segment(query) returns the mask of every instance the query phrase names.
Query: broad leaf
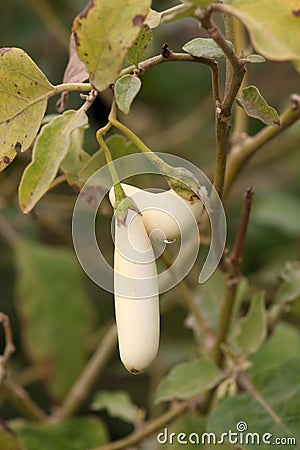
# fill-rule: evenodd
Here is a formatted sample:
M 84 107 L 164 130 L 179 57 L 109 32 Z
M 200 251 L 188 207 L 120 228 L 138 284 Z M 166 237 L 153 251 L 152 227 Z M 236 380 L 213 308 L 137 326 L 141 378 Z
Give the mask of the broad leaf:
M 252 42 L 256 50 L 268 59 L 281 61 L 286 60 L 292 60 L 300 62 L 300 41 L 297 37 L 299 34 L 299 17 L 298 12 L 300 8 L 299 0 L 281 0 L 273 1 L 271 5 L 269 0 L 246 0 L 234 0 L 231 5 L 232 13 L 241 20 L 249 31 Z
M 168 400 L 177 399 L 187 399 L 192 397 L 216 386 L 224 377 L 224 375 L 212 361 L 206 357 L 203 357 L 198 360 L 179 364 L 172 369 L 169 373 L 160 383 L 157 389 L 155 397 L 155 403 Z
M 138 66 L 138 63 L 144 60 L 148 55 L 151 49 L 153 39 L 152 32 L 149 25 L 145 24 L 141 29 L 139 34 L 137 38 L 132 46 L 127 53 L 127 57 L 130 62 L 136 66 Z
M 80 191 L 89 178 L 98 170 L 103 166 L 106 164 L 105 158 L 102 149 L 101 149 L 94 153 L 91 157 L 82 168 L 75 176 L 74 178 L 73 187 Z
M 91 0 L 83 12 L 76 17 L 73 24 L 73 31 L 76 44 L 76 48 L 78 56 L 85 65 L 89 74 L 90 81 L 97 90 L 102 91 L 117 79 L 128 50 L 136 39 L 142 27 L 151 5 L 151 0 L 127 0 L 122 2 L 122 6 L 118 0 L 103 1 L 101 0 Z
M 273 107 L 269 106 L 258 90 L 256 86 L 250 86 L 243 89 L 242 92 L 242 97 L 236 99 L 238 105 L 242 107 L 248 116 L 256 118 L 260 120 L 267 125 L 276 126 L 280 126 L 280 119 L 277 112 Z
M 265 300 L 265 296 L 263 292 L 262 292 L 255 295 L 250 304 L 249 310 L 246 316 L 241 319 L 240 320 L 237 326 L 235 334 L 235 342 L 241 350 L 247 354 L 255 353 L 264 341 L 266 337 L 266 319 Z
M 66 174 L 68 184 L 76 188 L 76 178 L 78 173 L 91 159 L 90 155 L 82 149 L 84 134 L 84 127 L 75 129 L 71 135 L 67 154 L 66 155 L 60 165 L 60 170 Z
M 225 54 L 218 45 L 217 45 L 213 39 L 209 38 L 196 38 L 186 43 L 186 44 L 182 47 L 184 51 L 195 57 L 216 58 L 225 58 Z M 233 48 L 232 42 L 228 41 L 226 42 Z
M 132 75 L 125 75 L 120 78 L 116 82 L 114 91 L 117 104 L 119 109 L 126 114 L 130 113 L 130 108 L 132 103 L 134 99 L 138 93 L 141 87 L 141 83 L 140 79 L 136 76 Z
M 114 134 L 109 137 L 106 141 L 113 155 L 114 159 L 115 159 L 131 154 L 135 153 L 138 151 L 136 146 L 130 141 L 126 140 L 123 135 L 118 134 Z
M 127 422 L 135 423 L 142 418 L 144 414 L 142 410 L 135 405 L 132 401 L 127 392 L 123 391 L 103 391 L 96 393 L 91 406 L 92 410 L 97 411 L 104 409 L 106 409 L 109 415 L 113 417 L 117 417 Z
M 272 335 L 261 347 L 256 353 L 250 356 L 250 360 L 253 364 L 253 367 L 250 372 L 260 370 L 260 368 L 272 368 L 277 365 L 279 361 L 284 364 L 285 360 L 287 365 L 289 360 L 299 357 L 300 339 L 300 335 L 297 329 L 280 322 L 275 329 Z
M 72 132 L 79 128 L 86 127 L 88 123 L 88 119 L 86 115 L 83 111 L 68 110 L 64 114 L 57 117 L 48 124 L 44 126 L 35 143 L 32 155 L 32 162 L 26 167 L 21 180 L 19 188 L 19 200 L 21 209 L 25 213 L 30 212 L 36 204 L 47 191 L 51 183 L 54 179 L 61 163 L 68 151 L 71 140 Z
M 20 149 L 24 151 L 28 149 L 37 134 L 47 107 L 47 98 L 51 96 L 54 88 L 49 82 L 46 77 L 27 54 L 23 50 L 16 48 L 2 48 L 0 51 L 0 171 L 6 168 L 16 156 L 16 150 Z
M 260 366 L 253 374 L 253 383 L 260 398 L 259 402 L 248 393 L 245 393 L 224 399 L 211 414 L 208 421 L 208 431 L 216 433 L 220 435 L 229 430 L 237 433 L 244 425 L 243 442 L 236 441 L 241 444 L 241 448 L 246 450 L 269 449 L 277 438 L 289 437 L 295 439 L 294 443 L 289 445 L 286 440 L 284 447 L 290 450 L 296 450 L 300 447 L 295 443 L 300 441 L 300 419 L 299 415 L 300 403 L 300 383 L 299 379 L 300 363 L 299 357 L 284 362 L 277 360 L 271 368 Z M 246 433 L 256 433 L 253 440 L 249 437 L 246 441 Z M 269 444 L 263 441 L 263 435 L 269 440 Z
M 81 282 L 81 272 L 74 254 L 67 250 L 24 241 L 16 247 L 17 275 L 16 285 L 18 302 L 17 309 L 22 325 L 22 335 L 25 351 L 31 361 L 39 366 L 43 380 L 54 399 L 62 399 L 83 368 L 86 356 L 85 339 L 91 328 L 91 315 L 90 306 Z
M 107 433 L 106 429 L 101 421 L 94 417 L 87 417 L 85 418 L 72 419 L 58 424 L 41 424 L 22 421 L 12 421 L 11 425 L 26 448 L 32 450 L 80 450 L 85 450 L 103 445 L 107 443 Z

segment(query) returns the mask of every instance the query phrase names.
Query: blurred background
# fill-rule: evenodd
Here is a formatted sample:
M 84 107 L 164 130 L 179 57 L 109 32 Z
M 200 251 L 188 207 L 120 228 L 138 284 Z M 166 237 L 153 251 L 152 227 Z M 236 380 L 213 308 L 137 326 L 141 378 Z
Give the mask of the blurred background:
M 53 402 L 60 402 L 114 316 L 112 296 L 96 286 L 86 277 L 76 260 L 72 246 L 71 219 L 76 195 L 69 186 L 63 184 L 49 192 L 39 203 L 33 213 L 25 216 L 20 212 L 17 196 L 17 188 L 22 172 L 30 160 L 30 150 L 17 158 L 0 177 L 0 309 L 11 317 L 16 350 L 12 363 L 12 369 L 19 381 L 31 391 L 35 399 L 48 410 Z M 278 277 L 286 262 L 300 259 L 300 122 L 260 150 L 237 180 L 225 204 L 228 227 L 227 247 L 231 247 L 238 225 L 244 192 L 250 184 L 255 190 L 255 197 L 245 252 L 243 272 L 249 279 L 250 287 L 267 289 L 267 298 L 271 299 L 279 282 Z M 142 76 L 143 86 L 132 108 L 130 115 L 122 118 L 153 150 L 172 153 L 193 162 L 212 179 L 215 154 L 214 113 L 209 69 L 201 64 L 169 63 L 154 67 Z M 19 47 L 25 50 L 44 72 L 53 84 L 61 84 L 68 59 L 68 40 L 73 19 L 86 3 L 82 0 L 0 0 L 0 47 Z M 177 290 L 173 290 L 162 297 L 162 305 L 166 312 L 162 318 L 162 343 L 158 359 L 151 371 L 139 378 L 139 382 L 122 367 L 115 349 L 96 389 L 127 389 L 139 405 L 146 405 L 159 377 L 178 361 L 185 360 L 195 352 L 190 329 L 183 324 L 187 314 Z M 269 104 L 281 112 L 289 103 L 289 95 L 299 91 L 299 75 L 289 63 L 267 62 L 248 66 L 249 83 L 257 86 Z M 151 55 L 158 54 L 163 43 L 167 42 L 172 50 L 179 52 L 184 44 L 201 33 L 195 20 L 185 19 L 177 23 L 166 24 L 155 30 Z M 91 154 L 98 150 L 94 131 L 105 123 L 109 109 L 110 92 L 103 92 L 89 111 L 90 127 L 85 136 L 85 150 Z M 112 244 L 107 237 L 109 233 L 111 210 L 108 201 L 103 207 L 97 226 L 99 239 L 107 249 L 108 255 L 112 255 Z M 205 297 L 205 289 L 196 285 L 196 268 L 187 281 L 195 299 Z M 0 416 L 4 418 L 15 417 L 18 413 L 2 398 L 0 402 Z M 124 422 L 115 424 L 112 420 L 111 428 L 115 438 L 128 431 Z M 258 120 L 249 119 L 249 134 L 253 135 L 264 126 Z M 170 1 L 158 0 L 153 2 L 153 9 L 162 10 L 176 3 Z M 77 94 L 71 94 L 68 108 L 77 108 L 83 103 Z M 300 312 L 296 310 L 286 315 L 286 319 L 298 325 Z M 55 373 L 55 363 L 60 364 L 66 354 L 71 356 L 65 360 L 66 365 L 73 361 L 73 369 L 62 364 L 60 373 Z M 56 113 L 54 98 L 49 102 L 48 114 Z M 36 349 L 34 343 L 44 339 L 48 346 Z M 61 355 L 54 354 L 58 345 L 53 343 L 54 338 L 61 343 Z M 61 273 L 64 278 L 54 286 Z M 218 280 L 218 288 L 221 292 L 222 280 Z M 83 405 L 82 412 L 88 411 L 88 405 Z M 49 311 L 44 305 L 52 305 Z

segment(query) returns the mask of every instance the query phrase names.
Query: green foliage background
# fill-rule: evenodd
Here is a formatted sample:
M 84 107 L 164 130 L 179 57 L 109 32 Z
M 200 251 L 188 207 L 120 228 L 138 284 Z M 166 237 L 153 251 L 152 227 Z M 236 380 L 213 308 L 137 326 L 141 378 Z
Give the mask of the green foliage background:
M 30 391 L 37 402 L 49 412 L 50 400 L 61 401 L 114 316 L 112 296 L 98 288 L 85 276 L 75 258 L 71 236 L 71 216 L 76 196 L 70 188 L 64 185 L 53 190 L 40 201 L 33 215 L 25 216 L 20 212 L 16 193 L 21 174 L 31 158 L 29 152 L 21 155 L 0 177 L 0 211 L 18 234 L 10 236 L 10 229 L 0 233 L 0 309 L 11 317 L 16 347 L 11 370 Z M 259 290 L 265 290 L 267 304 L 271 302 L 280 284 L 279 275 L 283 273 L 287 261 L 300 260 L 300 126 L 298 122 L 254 157 L 235 184 L 225 206 L 228 224 L 228 248 L 234 239 L 240 215 L 243 193 L 250 184 L 256 191 L 244 256 L 243 273 L 248 280 L 248 289 L 243 299 L 242 309 L 246 312 L 252 295 Z M 143 87 L 125 122 L 154 150 L 173 153 L 191 161 L 209 176 L 213 176 L 215 152 L 214 116 L 209 69 L 201 65 L 175 63 L 161 65 L 143 74 Z M 68 57 L 68 37 L 72 19 L 86 5 L 84 0 L 58 0 L 38 1 L 2 0 L 0 7 L 0 47 L 21 47 L 32 57 L 54 85 L 61 82 Z M 116 349 L 97 383 L 95 391 L 125 389 L 141 409 L 150 408 L 149 416 L 156 416 L 164 407 L 160 404 L 153 406 L 152 398 L 159 379 L 176 364 L 187 360 L 194 354 L 195 348 L 192 331 L 184 325 L 186 313 L 175 289 L 162 297 L 162 303 L 168 312 L 162 316 L 162 332 L 159 356 L 152 369 L 137 379 L 126 372 L 119 360 Z M 257 86 L 271 105 L 280 112 L 287 106 L 290 94 L 299 91 L 299 75 L 289 62 L 268 62 L 249 66 L 249 83 Z M 299 269 L 296 265 L 284 279 L 287 291 L 292 290 L 293 306 L 283 317 L 284 324 L 272 350 L 276 373 L 282 369 L 283 354 L 287 352 L 294 361 L 287 371 L 289 382 L 296 384 L 293 374 L 299 373 L 299 342 L 300 308 Z M 165 41 L 174 52 L 199 33 L 196 21 L 186 19 L 177 23 L 164 25 L 155 32 L 152 53 L 157 54 Z M 88 113 L 92 126 L 86 133 L 84 147 L 90 155 L 98 149 L 95 137 L 96 126 L 103 125 L 109 108 L 109 94 L 104 91 Z M 120 418 L 111 418 L 102 410 L 93 413 L 108 423 L 109 433 L 114 440 L 129 432 L 133 426 Z M 197 269 L 189 277 L 196 298 L 212 297 L 216 303 L 220 297 L 219 282 L 213 281 L 204 288 L 195 285 Z M 234 397 L 223 401 L 224 411 L 256 407 L 244 395 L 242 404 Z M 98 236 L 108 236 L 111 211 L 108 202 L 103 209 L 103 217 L 98 222 Z M 0 417 L 7 420 L 18 417 L 18 413 L 4 397 L 0 397 Z M 221 409 L 209 420 L 211 429 L 231 428 L 233 418 L 229 417 L 225 424 Z M 30 315 L 30 303 L 24 308 L 23 297 L 34 291 L 33 303 L 43 302 L 37 318 Z M 60 27 L 47 24 L 42 15 L 47 3 L 52 7 Z M 99 445 L 106 432 L 91 419 L 89 436 L 95 435 Z M 287 400 L 283 380 L 277 380 L 280 400 L 275 409 Z M 250 119 L 249 132 L 252 136 L 263 126 L 258 120 Z M 15 425 L 27 443 L 35 429 L 22 431 L 22 423 Z M 70 94 L 69 108 L 77 108 L 81 103 L 77 94 Z M 159 10 L 172 6 L 173 2 L 157 1 L 152 5 Z M 90 415 L 89 401 L 81 407 L 81 415 Z M 204 307 L 208 317 L 213 319 L 214 311 L 211 304 Z M 105 238 L 104 250 L 110 258 L 113 250 Z M 54 99 L 48 105 L 48 114 L 56 113 Z M 55 303 L 50 303 L 47 310 L 48 294 L 55 297 Z M 266 374 L 254 373 L 259 384 Z M 267 359 L 258 360 L 258 367 L 271 356 L 269 352 Z M 57 449 L 66 449 L 64 441 Z M 271 388 L 268 398 L 276 394 Z M 57 281 L 62 273 L 65 281 Z M 196 424 L 201 429 L 200 418 Z M 38 430 L 44 440 L 43 430 Z

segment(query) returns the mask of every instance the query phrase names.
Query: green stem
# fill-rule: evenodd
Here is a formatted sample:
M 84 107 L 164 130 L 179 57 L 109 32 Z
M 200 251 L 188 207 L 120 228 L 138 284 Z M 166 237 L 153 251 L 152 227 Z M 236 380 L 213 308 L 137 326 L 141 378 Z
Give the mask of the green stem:
M 109 149 L 106 143 L 103 138 L 103 135 L 111 128 L 111 124 L 109 122 L 106 126 L 100 129 L 96 133 L 96 137 L 100 146 L 104 153 L 105 157 L 111 176 L 114 185 L 115 199 L 116 199 L 115 204 L 115 210 L 119 205 L 119 204 L 127 197 L 121 185 L 118 174 L 116 169 Z
M 119 121 L 113 114 L 110 114 L 109 119 L 110 123 L 116 128 L 120 131 L 132 141 L 141 152 L 145 154 L 154 165 L 164 174 L 170 171 L 171 167 L 155 154 L 136 134 L 125 125 Z

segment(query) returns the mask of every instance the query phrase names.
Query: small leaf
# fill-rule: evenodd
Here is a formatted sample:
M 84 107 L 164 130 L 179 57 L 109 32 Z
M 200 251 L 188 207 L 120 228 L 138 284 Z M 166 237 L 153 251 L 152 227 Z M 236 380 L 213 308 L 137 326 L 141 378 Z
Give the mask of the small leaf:
M 123 391 L 102 391 L 95 394 L 91 407 L 95 411 L 106 409 L 108 413 L 111 417 L 116 417 L 121 419 L 127 422 L 134 423 L 144 415 L 141 409 L 136 406 L 132 401 L 127 392 Z
M 68 151 L 72 132 L 81 127 L 86 127 L 88 123 L 88 119 L 86 115 L 83 111 L 68 110 L 64 114 L 57 117 L 48 124 L 44 126 L 35 143 L 32 155 L 32 162 L 26 167 L 21 180 L 19 188 L 19 200 L 21 209 L 25 213 L 30 212 L 36 204 L 47 191 L 51 183 L 54 179 L 61 163 Z
M 287 263 L 284 271 L 280 275 L 280 279 L 283 281 L 276 293 L 274 300 L 274 304 L 286 303 L 294 301 L 300 298 L 300 263 L 296 261 L 292 263 Z
M 11 421 L 11 425 L 26 448 L 32 450 L 84 450 L 101 446 L 106 444 L 108 440 L 106 428 L 100 420 L 94 417 L 81 418 L 73 419 L 56 424 L 42 424 L 17 420 Z
M 269 106 L 260 93 L 256 86 L 250 86 L 243 89 L 242 92 L 242 98 L 236 98 L 237 104 L 242 107 L 248 116 L 256 118 L 260 120 L 267 125 L 274 126 L 280 126 L 280 119 L 277 112 L 273 107 Z
M 32 143 L 40 127 L 47 105 L 47 98 L 51 96 L 54 88 L 49 82 L 46 77 L 27 54 L 23 50 L 16 48 L 2 48 L 0 51 L 0 153 L 0 171 L 6 168 L 15 157 L 17 148 L 23 151 L 28 149 Z
M 235 337 L 235 341 L 238 346 L 241 350 L 247 354 L 255 353 L 264 341 L 266 337 L 266 320 L 265 299 L 265 295 L 262 291 L 254 296 L 250 304 L 249 310 L 246 316 L 242 318 L 237 326 Z
M 125 113 L 128 114 L 130 111 L 131 104 L 138 93 L 141 87 L 141 82 L 139 78 L 133 75 L 125 75 L 120 78 L 116 82 L 114 91 L 117 104 L 119 109 Z
M 225 58 L 225 54 L 221 49 L 215 42 L 212 38 L 195 38 L 185 44 L 182 48 L 184 51 L 195 57 L 216 58 Z M 233 48 L 232 42 L 227 41 L 231 48 Z
M 249 31 L 251 40 L 253 45 L 256 50 L 268 59 L 277 61 L 294 60 L 299 66 L 300 58 L 300 39 L 295 38 L 299 32 L 299 17 L 294 13 L 300 9 L 299 0 L 282 0 L 270 3 L 269 0 L 247 0 L 234 0 L 230 7 L 231 13 L 240 19 Z
M 201 360 L 192 361 L 179 364 L 173 368 L 165 378 L 160 382 L 155 395 L 155 403 L 159 403 L 163 401 L 175 399 L 187 399 L 192 397 L 214 387 L 224 378 L 224 374 L 218 368 L 208 357 L 202 357 Z
M 18 300 L 17 308 L 22 324 L 22 341 L 27 355 L 33 363 L 37 364 L 41 372 L 41 376 L 49 392 L 55 400 L 62 399 L 83 368 L 86 358 L 86 350 L 84 341 L 90 331 L 92 317 L 89 302 L 81 282 L 81 271 L 73 252 L 65 249 L 38 244 L 32 241 L 21 241 L 16 248 L 17 275 L 16 286 L 16 292 Z
M 244 62 L 251 63 L 262 63 L 266 61 L 264 57 L 258 54 L 251 54 L 249 55 L 243 59 Z
M 71 135 L 70 140 L 68 151 L 62 162 L 61 161 L 60 170 L 65 173 L 67 177 L 67 181 L 70 186 L 76 185 L 76 178 L 78 173 L 88 162 L 91 158 L 89 154 L 83 150 L 82 145 L 83 145 L 84 131 L 84 127 L 75 129 Z
M 146 23 L 141 29 L 139 34 L 133 45 L 132 45 L 127 54 L 127 57 L 130 62 L 136 66 L 138 66 L 138 63 L 144 60 L 148 55 L 150 51 L 153 39 L 152 32 L 149 26 Z
M 124 136 L 119 134 L 114 134 L 108 137 L 106 141 L 114 157 L 114 159 L 116 159 L 127 155 L 136 153 L 138 150 L 136 146 L 130 141 L 126 140 Z
M 72 31 L 73 31 L 76 44 L 76 50 L 80 59 L 85 65 L 89 74 L 90 82 L 98 91 L 102 91 L 117 79 L 128 50 L 132 45 L 138 35 L 151 6 L 151 0 L 127 0 L 121 7 L 119 0 L 101 1 L 103 0 L 91 0 L 83 11 L 75 18 Z

